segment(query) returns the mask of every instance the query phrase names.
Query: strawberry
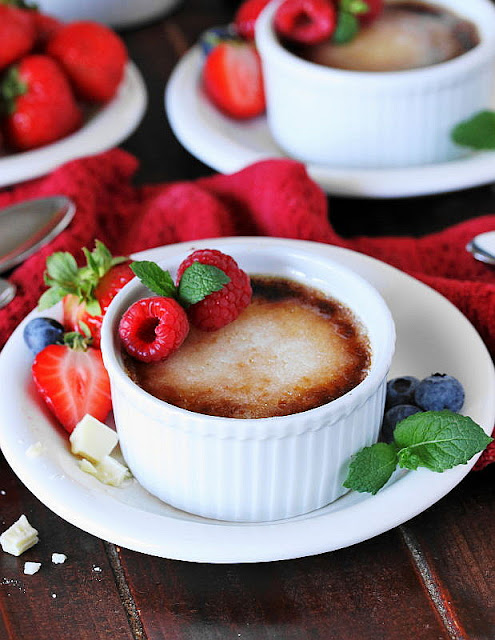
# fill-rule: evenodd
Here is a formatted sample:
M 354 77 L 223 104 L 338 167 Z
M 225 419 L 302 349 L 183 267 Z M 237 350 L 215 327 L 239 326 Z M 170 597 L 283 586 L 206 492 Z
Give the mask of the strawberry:
M 30 52 L 35 42 L 36 34 L 35 26 L 30 12 L 25 11 L 9 4 L 0 3 L 0 71 L 6 68 Z
M 255 35 L 255 24 L 258 16 L 271 0 L 244 0 L 236 12 L 234 19 L 234 25 L 237 33 L 242 37 L 248 40 L 253 40 Z
M 28 150 L 53 142 L 75 131 L 81 125 L 82 115 L 76 103 L 70 86 L 63 72 L 55 61 L 44 55 L 28 55 L 16 65 L 9 68 L 0 87 L 0 93 L 6 101 L 6 114 L 3 124 L 6 140 L 11 147 L 17 150 Z
M 152 297 L 138 300 L 124 313 L 119 325 L 119 334 L 125 349 L 130 355 L 143 362 L 154 362 L 162 360 L 178 349 L 188 335 L 189 329 L 189 323 L 186 313 L 181 305 L 171 297 Z
M 275 13 L 274 20 L 275 29 L 279 36 L 287 40 L 302 44 L 317 44 L 329 39 L 337 26 L 337 10 L 330 0 L 285 0 L 278 8 Z
M 229 280 L 220 290 L 212 292 L 203 299 L 189 307 L 187 311 L 191 324 L 204 331 L 214 331 L 228 324 L 237 318 L 242 311 L 251 302 L 252 292 L 249 277 L 237 264 L 233 258 L 217 250 L 203 249 L 194 252 L 180 264 L 177 275 L 177 280 L 181 279 L 186 269 L 196 262 L 215 267 L 223 272 Z
M 105 420 L 111 408 L 110 382 L 102 360 L 101 351 L 88 347 L 82 336 L 75 334 L 67 334 L 67 344 L 51 344 L 37 354 L 32 364 L 32 373 L 35 384 L 41 396 L 65 429 L 70 433 L 86 413 L 101 421 Z
M 254 117 L 262 114 L 266 108 L 261 65 L 259 55 L 252 43 L 244 42 L 238 43 L 230 41 L 218 44 L 210 53 L 206 59 L 203 70 L 203 85 L 206 93 L 214 104 L 228 116 L 238 119 L 245 119 Z
M 126 63 L 128 58 L 126 48 L 122 40 L 115 32 L 105 25 L 90 21 L 79 21 L 70 23 L 62 27 L 50 40 L 47 46 L 47 53 L 58 61 L 64 69 L 79 97 L 90 102 L 107 102 L 114 96 L 122 80 Z
M 49 15 L 37 10 L 31 10 L 32 16 L 35 25 L 36 35 L 36 47 L 42 50 L 45 49 L 48 43 L 63 26 L 62 22 L 53 16 Z
M 73 256 L 66 252 L 57 252 L 48 257 L 46 265 L 45 282 L 50 288 L 41 296 L 38 306 L 40 310 L 48 308 L 62 300 L 63 306 L 63 323 L 66 330 L 83 333 L 87 327 L 93 340 L 92 345 L 99 348 L 101 328 L 103 317 L 111 301 L 121 288 L 134 277 L 128 259 L 123 257 L 114 258 L 105 246 L 98 239 L 95 244 L 95 249 L 90 253 L 87 249 L 83 249 L 87 262 L 86 266 L 79 268 Z

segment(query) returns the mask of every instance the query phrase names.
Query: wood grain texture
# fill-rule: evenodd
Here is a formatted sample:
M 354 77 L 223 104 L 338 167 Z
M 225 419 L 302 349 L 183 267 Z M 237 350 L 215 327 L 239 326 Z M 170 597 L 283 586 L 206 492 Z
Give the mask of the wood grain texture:
M 211 565 L 159 560 L 122 550 L 122 563 L 148 640 L 221 640 L 238 637 L 244 640 L 296 640 L 300 638 L 312 638 L 316 640 L 400 638 L 406 640 L 423 638 L 448 639 L 448 634 L 418 577 L 416 568 L 397 530 L 348 549 L 298 560 L 251 565 Z
M 40 542 L 18 558 L 0 551 L 0 639 L 8 640 L 132 640 L 129 624 L 115 581 L 114 575 L 102 542 L 67 523 L 43 506 L 20 482 L 10 470 L 4 458 L 0 457 L 0 531 L 4 531 L 24 513 L 39 533 Z M 34 575 L 23 575 L 25 561 L 41 562 L 41 569 Z M 66 554 L 67 560 L 62 564 L 54 564 L 51 559 L 54 552 Z

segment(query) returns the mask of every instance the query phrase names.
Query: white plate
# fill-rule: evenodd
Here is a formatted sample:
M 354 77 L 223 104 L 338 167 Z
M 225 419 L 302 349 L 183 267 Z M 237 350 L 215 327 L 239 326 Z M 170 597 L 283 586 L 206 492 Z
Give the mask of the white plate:
M 13 184 L 47 174 L 65 162 L 88 155 L 92 155 L 106 150 L 120 143 L 132 133 L 142 119 L 147 103 L 147 95 L 143 78 L 135 65 L 129 61 L 122 82 L 115 97 L 107 104 L 95 112 L 81 128 L 72 134 L 58 141 L 31 151 L 22 152 L 0 156 L 0 187 Z
M 237 121 L 224 116 L 210 103 L 201 90 L 200 79 L 203 57 L 198 44 L 182 57 L 171 76 L 165 92 L 165 106 L 169 121 L 177 138 L 190 153 L 212 168 L 223 173 L 232 173 L 254 162 L 271 157 L 284 157 L 284 153 L 276 144 L 271 136 L 265 116 L 247 122 Z M 329 193 L 344 196 L 370 198 L 379 197 L 386 198 L 424 195 L 463 189 L 495 181 L 495 152 L 480 152 L 471 154 L 460 160 L 409 168 L 371 170 L 349 169 L 309 164 L 307 168 L 309 175 Z
M 354 544 L 393 528 L 426 509 L 450 491 L 468 472 L 476 460 L 441 474 L 423 470 L 399 474 L 375 496 L 351 492 L 329 506 L 305 516 L 267 524 L 235 524 L 199 518 L 177 510 L 151 496 L 134 481 L 121 488 L 108 487 L 80 471 L 74 457 L 69 453 L 67 435 L 58 429 L 36 394 L 30 375 L 31 357 L 22 340 L 23 322 L 15 332 L 0 355 L 0 444 L 8 462 L 24 484 L 48 507 L 67 521 L 96 536 L 130 549 L 166 558 L 216 563 L 272 561 L 318 554 Z M 341 248 L 293 240 L 278 240 L 288 247 L 299 245 L 309 246 L 355 270 L 376 286 L 389 304 L 397 326 L 397 349 L 390 375 L 415 375 L 422 377 L 436 371 L 447 372 L 459 378 L 466 390 L 465 412 L 490 432 L 495 418 L 495 374 L 490 356 L 476 331 L 460 312 L 438 293 L 399 271 L 372 258 Z M 168 248 L 160 248 L 139 254 L 142 259 L 166 258 Z M 27 447 L 39 441 L 46 451 L 36 459 L 26 456 Z M 185 243 L 185 248 L 214 246 L 222 249 L 222 240 Z M 231 238 L 229 248 L 236 252 Z

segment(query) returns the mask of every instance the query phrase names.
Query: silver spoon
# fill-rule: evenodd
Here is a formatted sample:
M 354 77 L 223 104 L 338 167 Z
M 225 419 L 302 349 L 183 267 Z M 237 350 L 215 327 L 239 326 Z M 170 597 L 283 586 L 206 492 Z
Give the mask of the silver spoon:
M 53 196 L 25 201 L 5 208 L 0 209 L 0 273 L 7 271 L 22 262 L 52 239 L 66 227 L 73 218 L 75 211 L 75 205 L 70 199 L 64 196 Z M 7 304 L 14 298 L 16 290 L 13 284 L 0 277 L 0 309 Z
M 486 264 L 495 265 L 495 231 L 491 231 L 480 234 L 474 238 L 467 244 L 466 248 L 474 257 L 476 259 Z

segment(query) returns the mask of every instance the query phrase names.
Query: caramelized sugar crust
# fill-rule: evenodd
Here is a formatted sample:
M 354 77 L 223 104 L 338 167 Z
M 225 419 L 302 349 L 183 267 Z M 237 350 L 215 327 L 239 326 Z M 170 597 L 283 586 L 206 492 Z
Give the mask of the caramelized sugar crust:
M 201 414 L 238 418 L 258 418 L 293 414 L 322 405 L 348 392 L 363 380 L 369 368 L 371 358 L 368 340 L 363 329 L 349 310 L 337 301 L 325 297 L 319 292 L 289 280 L 267 277 L 252 277 L 253 301 L 235 322 L 215 332 L 209 333 L 193 329 L 179 350 L 162 362 L 149 364 L 141 363 L 126 357 L 126 363 L 130 377 L 149 393 L 169 403 Z

